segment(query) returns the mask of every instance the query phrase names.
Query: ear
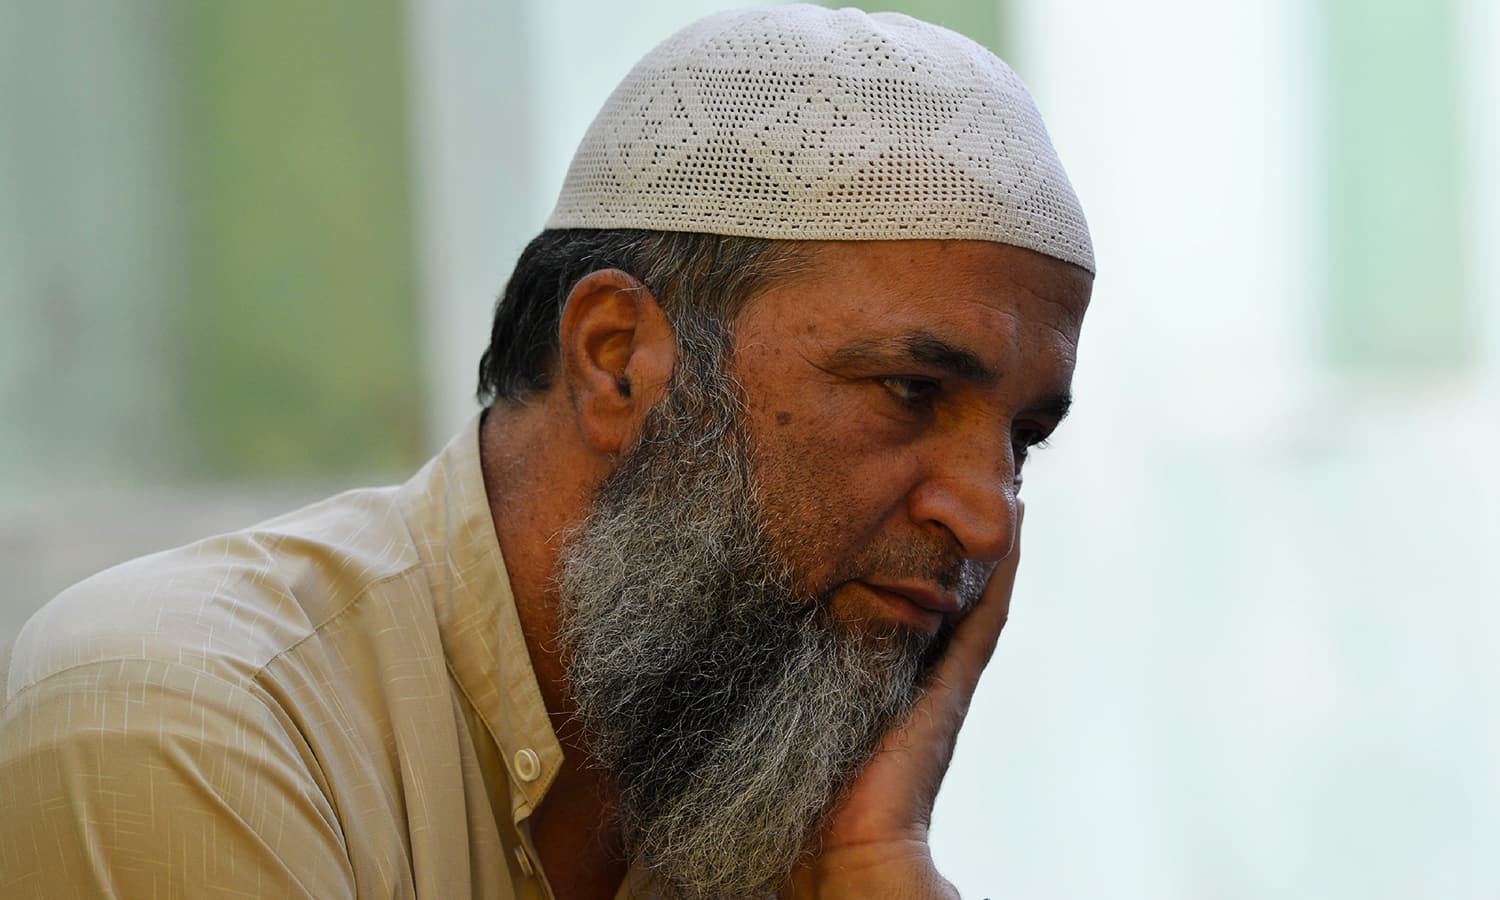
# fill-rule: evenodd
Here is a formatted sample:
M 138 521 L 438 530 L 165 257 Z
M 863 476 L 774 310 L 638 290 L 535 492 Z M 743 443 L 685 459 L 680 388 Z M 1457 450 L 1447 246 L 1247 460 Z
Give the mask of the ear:
M 675 363 L 676 346 L 673 331 L 651 292 L 638 280 L 619 269 L 593 271 L 578 282 L 570 292 L 561 317 L 559 338 L 561 377 L 583 436 L 597 452 L 615 454 L 633 442 L 646 411 L 658 400 Z

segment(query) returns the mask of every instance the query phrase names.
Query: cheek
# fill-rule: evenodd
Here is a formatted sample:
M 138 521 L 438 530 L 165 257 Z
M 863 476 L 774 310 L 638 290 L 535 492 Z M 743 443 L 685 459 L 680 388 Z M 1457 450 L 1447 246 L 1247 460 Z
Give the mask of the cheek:
M 884 533 L 892 530 L 904 507 L 909 464 L 898 454 L 882 449 L 857 430 L 846 426 L 835 404 L 801 408 L 789 403 L 751 411 L 751 436 L 755 475 L 773 546 L 794 565 L 803 587 L 819 588 L 844 569 Z

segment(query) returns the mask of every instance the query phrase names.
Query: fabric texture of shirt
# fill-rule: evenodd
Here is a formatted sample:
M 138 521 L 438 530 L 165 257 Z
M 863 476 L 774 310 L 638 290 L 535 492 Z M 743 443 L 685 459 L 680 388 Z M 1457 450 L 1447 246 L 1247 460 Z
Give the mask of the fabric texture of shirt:
M 305 897 L 550 898 L 526 824 L 558 772 L 563 755 L 540 696 L 492 522 L 479 464 L 478 416 L 445 450 L 403 486 L 351 491 L 254 527 L 125 563 L 66 590 L 37 613 L 18 635 L 0 703 L 0 897 Z M 633 872 L 618 896 L 635 896 L 644 882 Z

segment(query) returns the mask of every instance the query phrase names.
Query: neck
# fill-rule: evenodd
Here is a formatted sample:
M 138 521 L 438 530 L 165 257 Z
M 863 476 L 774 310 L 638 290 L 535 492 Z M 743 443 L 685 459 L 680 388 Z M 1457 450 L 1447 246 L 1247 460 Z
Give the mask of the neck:
M 557 401 L 555 391 L 531 405 L 511 408 L 499 403 L 487 414 L 481 430 L 480 452 L 487 497 L 514 596 L 518 616 L 542 697 L 564 752 L 564 762 L 544 800 L 529 821 L 532 839 L 554 893 L 560 898 L 612 898 L 627 870 L 612 813 L 612 791 L 603 773 L 591 765 L 573 716 L 575 712 L 557 639 L 557 601 L 552 585 L 561 535 L 578 522 L 587 506 L 593 486 L 601 476 L 600 462 L 550 424 L 569 419 L 546 407 Z

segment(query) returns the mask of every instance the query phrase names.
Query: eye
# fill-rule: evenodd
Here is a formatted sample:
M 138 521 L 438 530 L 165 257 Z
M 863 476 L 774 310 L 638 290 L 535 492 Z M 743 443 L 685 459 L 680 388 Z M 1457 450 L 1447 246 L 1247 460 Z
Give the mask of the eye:
M 924 409 L 930 406 L 941 386 L 931 379 L 906 376 L 888 376 L 875 379 L 884 389 L 905 406 Z
M 1016 468 L 1018 474 L 1033 448 L 1045 448 L 1048 444 L 1048 434 L 1040 429 L 1031 427 L 1018 427 L 1013 434 L 1013 440 Z

